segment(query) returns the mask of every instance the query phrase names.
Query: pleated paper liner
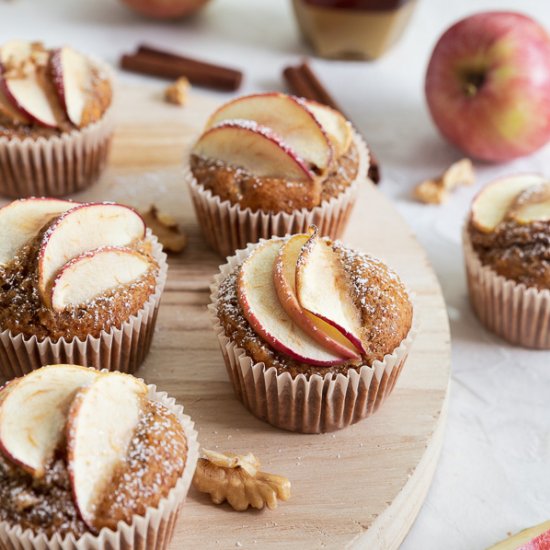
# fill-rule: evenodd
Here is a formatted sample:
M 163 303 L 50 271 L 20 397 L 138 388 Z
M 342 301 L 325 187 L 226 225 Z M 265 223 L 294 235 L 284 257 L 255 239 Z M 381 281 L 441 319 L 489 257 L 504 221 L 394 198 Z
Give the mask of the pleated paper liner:
M 244 250 L 240 250 L 222 266 L 211 288 L 211 303 L 209 308 L 213 325 L 236 396 L 253 415 L 279 428 L 299 433 L 322 433 L 342 429 L 375 413 L 392 391 L 405 363 L 416 333 L 417 320 L 415 315 L 412 327 L 407 336 L 395 350 L 381 361 L 375 361 L 372 366 L 364 365 L 359 370 L 349 369 L 347 375 L 340 374 L 312 375 L 308 378 L 302 374 L 294 378 L 288 373 L 278 374 L 276 367 L 266 368 L 265 363 L 257 363 L 226 336 L 217 316 L 217 298 L 220 284 L 252 251 L 256 245 L 251 244 Z
M 534 349 L 550 349 L 550 290 L 541 290 L 518 283 L 499 275 L 488 266 L 483 266 L 473 247 L 466 227 L 463 233 L 463 244 L 470 300 L 473 308 L 480 321 L 491 331 L 513 344 Z
M 89 336 L 84 340 L 75 338 L 68 342 L 64 337 L 54 342 L 50 337 L 39 340 L 36 336 L 26 337 L 21 334 L 15 335 L 8 330 L 0 331 L 0 378 L 9 379 L 21 376 L 44 365 L 66 363 L 129 373 L 135 372 L 144 360 L 149 350 L 153 336 L 159 306 L 167 275 L 168 264 L 161 244 L 148 228 L 146 237 L 152 244 L 152 255 L 160 266 L 155 291 L 137 314 L 133 315 L 118 328 L 113 327 L 107 332 L 103 330 L 98 337 Z
M 48 137 L 29 138 L 0 137 L 0 195 L 15 198 L 38 196 L 61 197 L 84 189 L 96 182 L 106 166 L 114 129 L 114 111 L 112 103 L 100 120 L 82 129 Z M 114 87 L 113 70 L 103 62 L 93 59 L 94 64 L 99 67 L 103 74 L 107 75 Z
M 283 236 L 296 233 L 304 233 L 311 224 L 316 224 L 321 235 L 336 239 L 342 235 L 347 224 L 361 184 L 366 184 L 369 161 L 369 152 L 364 140 L 355 132 L 354 139 L 359 155 L 358 170 L 356 178 L 344 192 L 314 208 L 297 210 L 292 213 L 253 211 L 249 208 L 242 209 L 239 204 L 233 204 L 228 200 L 222 201 L 219 196 L 214 195 L 196 180 L 187 166 L 185 178 L 189 187 L 197 217 L 203 233 L 209 245 L 223 257 L 233 254 L 236 250 L 245 248 L 248 243 L 256 243 L 262 238 L 267 239 L 273 236 Z
M 24 550 L 161 550 L 167 549 L 193 477 L 199 455 L 199 445 L 194 423 L 188 415 L 183 414 L 183 407 L 176 404 L 175 400 L 163 392 L 157 392 L 155 385 L 149 385 L 149 399 L 161 403 L 176 416 L 181 423 L 187 440 L 188 452 L 184 470 L 181 477 L 165 498 L 162 499 L 157 507 L 149 507 L 144 515 L 135 515 L 131 524 L 120 521 L 116 530 L 105 528 L 96 535 L 88 533 L 77 539 L 73 534 L 62 537 L 57 534 L 49 539 L 43 534 L 37 535 L 28 530 L 23 531 L 21 527 L 11 525 L 7 522 L 0 522 L 0 547 L 5 549 Z

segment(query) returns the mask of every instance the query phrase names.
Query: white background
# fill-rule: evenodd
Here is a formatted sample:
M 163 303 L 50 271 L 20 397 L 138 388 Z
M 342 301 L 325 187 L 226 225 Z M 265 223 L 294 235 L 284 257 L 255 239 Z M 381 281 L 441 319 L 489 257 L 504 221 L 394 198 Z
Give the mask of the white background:
M 412 186 L 423 178 L 436 176 L 461 154 L 443 142 L 429 119 L 423 96 L 423 80 L 427 61 L 436 39 L 450 23 L 467 14 L 484 9 L 515 9 L 533 15 L 550 30 L 550 2 L 546 0 L 422 0 L 402 42 L 381 60 L 371 63 L 312 60 L 315 70 L 366 137 L 381 162 L 384 177 L 380 190 L 390 196 L 424 245 L 441 281 L 451 322 L 453 349 L 453 378 L 449 422 L 442 456 L 430 493 L 417 520 L 402 548 L 406 550 L 433 550 L 483 549 L 512 532 L 550 518 L 550 353 L 513 349 L 484 330 L 473 316 L 467 302 L 460 241 L 460 230 L 471 197 L 486 183 L 498 175 L 524 171 L 550 172 L 550 147 L 526 159 L 499 166 L 478 165 L 478 182 L 474 188 L 460 189 L 445 206 L 429 207 L 413 203 L 409 197 Z M 280 75 L 282 67 L 310 53 L 299 38 L 288 0 L 213 0 L 206 10 L 189 21 L 165 24 L 146 21 L 127 10 L 116 0 L 0 0 L 0 43 L 11 38 L 43 39 L 52 46 L 66 43 L 99 56 L 115 65 L 120 55 L 142 41 L 172 48 L 196 57 L 243 68 L 247 77 L 240 92 L 284 89 Z M 121 73 L 121 79 L 138 81 L 140 77 Z M 220 100 L 230 96 L 218 93 Z

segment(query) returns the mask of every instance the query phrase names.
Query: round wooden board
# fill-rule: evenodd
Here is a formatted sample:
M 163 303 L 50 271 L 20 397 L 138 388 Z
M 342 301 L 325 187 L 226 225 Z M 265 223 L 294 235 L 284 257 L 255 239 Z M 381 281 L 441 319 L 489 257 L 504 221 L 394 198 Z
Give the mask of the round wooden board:
M 441 447 L 448 392 L 450 353 L 448 320 L 439 285 L 423 251 L 393 206 L 372 186 L 364 186 L 343 240 L 352 246 L 384 259 L 398 272 L 414 292 L 421 328 L 409 359 L 391 397 L 375 416 L 337 433 L 317 435 L 299 435 L 278 430 L 252 417 L 233 395 L 215 337 L 208 320 L 209 285 L 222 260 L 206 248 L 195 221 L 189 197 L 181 176 L 183 153 L 216 105 L 214 100 L 194 94 L 184 109 L 163 103 L 158 89 L 138 87 L 119 90 L 118 125 L 110 167 L 98 186 L 73 198 L 120 201 L 142 208 L 154 203 L 181 221 L 190 238 L 188 248 L 182 255 L 169 258 L 170 270 L 151 353 L 138 374 L 177 398 L 196 422 L 202 447 L 223 451 L 252 452 L 261 459 L 263 470 L 287 476 L 292 481 L 292 498 L 274 511 L 235 512 L 226 505 L 214 507 L 207 497 L 191 490 L 175 532 L 171 548 L 340 548 L 397 549 L 412 524 L 428 491 Z

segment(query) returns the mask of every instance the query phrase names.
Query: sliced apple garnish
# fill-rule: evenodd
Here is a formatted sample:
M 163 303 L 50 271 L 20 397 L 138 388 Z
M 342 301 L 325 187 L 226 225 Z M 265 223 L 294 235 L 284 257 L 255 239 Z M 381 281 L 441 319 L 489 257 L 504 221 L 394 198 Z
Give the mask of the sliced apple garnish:
M 526 224 L 538 221 L 546 221 L 550 220 L 550 182 L 546 182 L 529 188 L 518 195 L 510 208 L 507 216 L 522 224 Z
M 210 118 L 207 124 L 208 129 L 224 121 L 229 121 L 237 119 L 253 121 L 272 130 L 285 143 L 303 160 L 312 166 L 315 171 L 323 172 L 329 167 L 332 156 L 332 145 L 325 131 L 316 118 L 303 102 L 292 96 L 280 93 L 267 93 L 246 96 L 234 100 L 220 107 Z
M 351 125 L 341 113 L 332 108 L 317 102 L 310 100 L 304 100 L 304 103 L 324 129 L 332 143 L 339 156 L 343 154 L 348 150 L 353 138 L 353 133 Z
M 143 255 L 132 249 L 121 247 L 105 247 L 86 252 L 67 262 L 59 271 L 52 284 L 50 301 L 52 308 L 56 311 L 61 311 L 68 307 L 81 305 L 115 287 L 135 281 L 145 274 L 150 266 L 148 259 Z
M 253 329 L 269 344 L 276 350 L 296 360 L 314 365 L 328 366 L 346 362 L 346 357 L 331 352 L 325 349 L 298 326 L 281 306 L 275 287 L 273 273 L 275 261 L 284 241 L 280 239 L 274 239 L 259 245 L 242 264 L 237 285 L 238 299 L 245 317 Z
M 13 104 L 8 98 L 4 90 L 4 86 L 0 85 L 0 115 L 2 115 L 8 119 L 13 121 L 18 124 L 24 125 L 28 125 L 31 121 L 29 117 L 25 115 L 22 111 L 16 108 Z M 0 71 L 0 81 L 2 79 Z
M 264 177 L 279 177 L 297 181 L 312 181 L 314 176 L 305 163 L 297 155 L 294 151 L 269 129 L 250 121 L 234 120 L 220 123 L 206 131 L 199 139 L 192 151 L 196 155 L 225 162 L 245 169 L 257 176 Z
M 54 51 L 52 55 L 51 64 L 55 87 L 57 93 L 60 101 L 70 121 L 78 127 L 82 125 L 83 114 L 86 106 L 87 90 L 91 89 L 93 74 L 89 61 L 86 57 L 73 49 L 69 47 L 64 47 Z
M 310 238 L 310 234 L 297 234 L 287 240 L 280 249 L 276 259 L 273 276 L 276 291 L 280 302 L 284 310 L 299 327 L 327 350 L 350 360 L 359 360 L 360 356 L 351 342 L 342 335 L 339 331 L 329 324 L 305 310 L 301 307 L 296 294 L 296 272 L 297 264 L 302 248 Z
M 56 113 L 55 106 L 50 99 L 46 75 L 46 68 L 48 55 L 46 51 L 40 52 L 44 59 L 39 63 L 39 56 L 30 43 L 21 41 L 12 41 L 0 48 L 0 63 L 2 68 L 0 82 L 3 93 L 12 106 L 24 116 L 40 125 L 52 128 L 58 128 L 58 120 Z
M 137 212 L 128 207 L 116 204 L 104 203 L 84 203 L 61 215 L 48 229 L 44 234 L 38 255 L 38 288 L 45 303 L 50 306 L 51 286 L 59 270 L 70 260 L 87 251 L 107 246 L 127 246 L 136 240 L 145 237 L 145 224 Z
M 493 182 L 486 186 L 477 196 L 473 201 L 471 215 L 471 220 L 474 226 L 479 230 L 483 232 L 490 232 L 494 230 L 498 224 L 502 222 L 513 205 L 516 199 L 522 192 L 531 187 L 545 183 L 546 179 L 542 176 L 537 174 L 521 174 L 514 176 L 500 179 Z
M 54 217 L 80 204 L 69 201 L 47 198 L 30 198 L 28 199 L 20 199 L 0 208 L 0 250 L 0 266 L 4 266 L 13 259 L 18 250 L 31 239 L 36 236 L 44 225 Z
M 78 391 L 69 410 L 66 429 L 68 457 L 68 468 L 75 502 L 82 519 L 94 531 L 95 507 L 105 491 L 117 467 L 124 459 L 138 423 L 143 400 L 147 394 L 147 386 L 137 379 L 129 375 L 113 372 L 99 377 L 89 386 Z
M 315 232 L 301 249 L 297 262 L 296 277 L 296 292 L 300 306 L 316 317 L 332 326 L 354 345 L 359 354 L 365 352 L 361 337 L 362 329 L 360 313 L 353 300 L 346 273 L 341 261 L 328 242 L 320 237 Z
M 77 390 L 91 383 L 100 374 L 94 369 L 72 365 L 52 365 L 33 371 L 22 378 L 14 380 L 0 393 L 4 396 L 0 399 L 0 449 L 7 458 L 37 478 L 42 477 L 64 435 L 64 431 L 68 409 Z

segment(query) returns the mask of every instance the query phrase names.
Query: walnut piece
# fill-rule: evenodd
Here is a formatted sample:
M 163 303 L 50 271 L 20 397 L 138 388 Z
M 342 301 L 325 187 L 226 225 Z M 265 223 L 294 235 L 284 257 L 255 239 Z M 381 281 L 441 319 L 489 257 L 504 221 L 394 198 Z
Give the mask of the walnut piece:
M 151 206 L 148 211 L 140 213 L 146 224 L 158 238 L 165 251 L 169 252 L 178 253 L 184 250 L 187 244 L 187 236 L 182 232 L 174 219 L 169 215 L 159 212 L 155 206 Z
M 190 88 L 190 84 L 189 80 L 185 77 L 180 77 L 173 83 L 166 88 L 164 96 L 166 102 L 171 103 L 182 106 L 186 104 L 187 100 L 188 92 Z
M 290 498 L 290 481 L 284 477 L 259 471 L 260 461 L 251 453 L 244 455 L 224 454 L 204 449 L 202 450 L 203 457 L 199 459 L 193 482 L 194 487 L 201 492 L 208 493 L 215 504 L 220 504 L 226 501 L 237 511 L 243 511 L 250 507 L 261 509 L 266 506 L 270 509 L 276 509 L 278 499 L 285 501 Z
M 415 187 L 413 191 L 413 197 L 419 201 L 428 204 L 440 204 L 446 201 L 451 191 L 459 186 L 472 185 L 475 181 L 475 175 L 473 165 L 470 159 L 466 158 L 452 164 L 438 179 L 429 179 L 422 182 Z

